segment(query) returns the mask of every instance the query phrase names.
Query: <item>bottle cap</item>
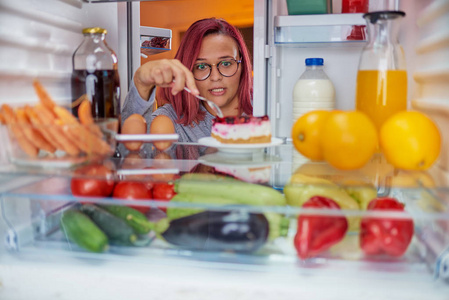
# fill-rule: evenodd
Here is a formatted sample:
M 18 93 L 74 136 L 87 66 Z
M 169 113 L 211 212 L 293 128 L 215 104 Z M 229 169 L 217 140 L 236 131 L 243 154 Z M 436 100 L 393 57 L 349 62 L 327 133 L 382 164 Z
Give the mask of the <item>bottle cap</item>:
M 323 65 L 324 61 L 324 59 L 322 58 L 308 58 L 305 60 L 306 66 L 317 65 Z
M 84 28 L 82 31 L 83 34 L 107 34 L 107 30 L 103 28 L 99 27 L 92 27 L 88 28 Z

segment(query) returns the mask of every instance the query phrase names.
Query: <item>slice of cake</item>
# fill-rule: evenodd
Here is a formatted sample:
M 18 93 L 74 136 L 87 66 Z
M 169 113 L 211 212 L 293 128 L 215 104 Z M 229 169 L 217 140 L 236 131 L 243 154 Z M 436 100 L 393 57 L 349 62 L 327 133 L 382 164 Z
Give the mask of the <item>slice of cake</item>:
M 211 136 L 221 143 L 249 144 L 258 143 L 271 143 L 271 124 L 268 116 L 266 115 L 261 117 L 246 116 L 217 118 L 213 120 Z

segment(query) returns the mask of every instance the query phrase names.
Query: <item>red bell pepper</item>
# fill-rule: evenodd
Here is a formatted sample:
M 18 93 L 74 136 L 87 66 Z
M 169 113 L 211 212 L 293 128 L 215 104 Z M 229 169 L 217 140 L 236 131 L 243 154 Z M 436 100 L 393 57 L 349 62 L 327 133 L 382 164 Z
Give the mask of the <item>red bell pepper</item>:
M 369 217 L 362 217 L 360 235 L 360 246 L 364 253 L 368 255 L 385 254 L 398 257 L 404 254 L 410 243 L 414 233 L 414 226 L 412 218 L 408 219 Z M 367 210 L 401 211 L 404 211 L 404 205 L 394 198 L 384 197 L 386 198 L 376 198 L 369 203 Z
M 345 235 L 348 228 L 348 223 L 345 216 L 308 215 L 300 215 L 298 218 L 298 228 L 294 240 L 294 245 L 300 258 L 303 259 L 309 258 L 315 256 L 328 249 L 335 244 L 342 240 Z M 332 199 L 320 196 L 314 196 L 304 203 L 302 207 L 305 208 L 318 208 L 335 209 L 339 210 L 340 206 Z

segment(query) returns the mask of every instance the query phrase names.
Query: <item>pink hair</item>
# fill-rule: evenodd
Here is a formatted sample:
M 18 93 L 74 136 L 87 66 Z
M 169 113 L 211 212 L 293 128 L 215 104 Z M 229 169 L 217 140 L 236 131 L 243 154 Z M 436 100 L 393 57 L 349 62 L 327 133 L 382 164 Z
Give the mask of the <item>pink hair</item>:
M 213 34 L 222 34 L 232 37 L 237 43 L 242 62 L 239 66 L 242 70 L 239 87 L 237 92 L 239 101 L 238 111 L 240 116 L 243 112 L 248 115 L 252 115 L 252 103 L 251 103 L 253 91 L 252 72 L 252 66 L 248 51 L 240 31 L 232 25 L 222 19 L 210 18 L 196 21 L 189 28 L 184 35 L 175 57 L 188 68 L 192 70 L 194 64 L 199 53 L 203 38 L 208 35 Z M 191 95 L 184 91 L 174 96 L 171 93 L 169 88 L 157 88 L 157 98 L 168 100 L 173 106 L 178 117 L 177 123 L 185 125 L 189 125 L 195 122 L 197 123 L 204 119 L 204 113 L 199 109 L 200 102 Z

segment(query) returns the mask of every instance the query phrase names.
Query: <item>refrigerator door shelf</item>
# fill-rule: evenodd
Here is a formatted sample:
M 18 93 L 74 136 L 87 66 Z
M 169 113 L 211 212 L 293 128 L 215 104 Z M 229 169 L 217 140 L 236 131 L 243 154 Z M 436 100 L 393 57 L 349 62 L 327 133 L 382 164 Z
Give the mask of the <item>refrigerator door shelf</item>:
M 324 43 L 326 47 L 331 46 L 337 46 L 341 43 L 347 44 L 354 43 L 358 45 L 366 43 L 366 36 L 365 21 L 361 14 L 327 14 L 325 15 L 287 16 L 274 16 L 274 23 L 275 30 L 274 41 L 276 45 L 295 45 L 304 47 L 309 44 Z
M 141 53 L 145 55 L 151 55 L 169 51 L 171 50 L 171 46 L 172 32 L 170 29 L 151 27 L 144 26 L 140 26 L 140 43 Z

